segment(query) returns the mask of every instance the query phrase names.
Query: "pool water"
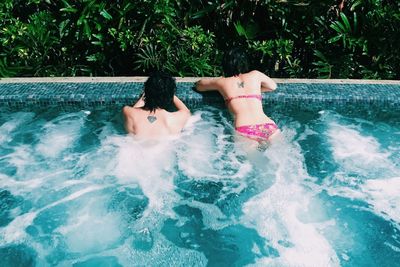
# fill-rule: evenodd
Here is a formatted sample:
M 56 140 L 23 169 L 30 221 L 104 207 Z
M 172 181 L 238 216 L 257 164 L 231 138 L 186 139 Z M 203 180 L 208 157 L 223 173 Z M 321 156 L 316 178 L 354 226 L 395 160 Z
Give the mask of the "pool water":
M 57 109 L 0 113 L 0 266 L 292 266 L 395 266 L 400 260 L 400 115 L 372 113 L 349 114 L 326 110 L 309 112 L 277 107 L 268 111 L 282 130 L 283 138 L 265 149 L 244 141 L 236 141 L 229 114 L 212 107 L 196 110 L 182 135 L 162 142 L 138 141 L 124 134 L 120 110 L 76 110 L 65 112 Z

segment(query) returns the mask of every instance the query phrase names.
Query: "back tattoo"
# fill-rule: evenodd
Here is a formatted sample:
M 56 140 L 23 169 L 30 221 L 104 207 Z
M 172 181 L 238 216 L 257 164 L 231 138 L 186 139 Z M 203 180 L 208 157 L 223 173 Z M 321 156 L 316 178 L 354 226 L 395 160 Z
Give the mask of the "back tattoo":
M 150 123 L 154 123 L 157 119 L 157 118 L 158 117 L 149 115 L 148 117 L 147 115 L 147 118 Z

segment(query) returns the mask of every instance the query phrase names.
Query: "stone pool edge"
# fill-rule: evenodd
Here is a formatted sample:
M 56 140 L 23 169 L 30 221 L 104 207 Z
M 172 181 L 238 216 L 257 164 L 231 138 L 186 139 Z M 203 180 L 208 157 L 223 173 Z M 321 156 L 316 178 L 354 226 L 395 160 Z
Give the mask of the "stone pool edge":
M 136 76 L 132 77 L 124 76 L 119 77 L 34 77 L 4 78 L 0 78 L 0 84 L 5 83 L 91 83 L 120 83 L 143 82 L 147 79 L 147 76 Z M 400 85 L 400 80 L 373 80 L 351 79 L 308 79 L 286 78 L 274 78 L 272 79 L 278 83 L 291 83 L 330 84 L 387 84 Z M 200 79 L 199 77 L 175 77 L 177 82 L 182 82 L 193 83 Z M 203 77 L 206 78 L 213 78 L 211 77 Z

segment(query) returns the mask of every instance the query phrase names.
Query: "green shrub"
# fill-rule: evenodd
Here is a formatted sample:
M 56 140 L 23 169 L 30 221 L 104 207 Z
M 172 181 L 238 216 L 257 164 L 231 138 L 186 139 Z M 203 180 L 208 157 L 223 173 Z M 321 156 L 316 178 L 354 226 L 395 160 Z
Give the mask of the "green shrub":
M 227 48 L 239 46 L 246 48 L 253 61 L 253 67 L 276 77 L 400 79 L 400 2 L 391 0 L 344 0 L 344 6 L 339 6 L 340 1 L 299 0 L 287 1 L 261 0 L 257 1 L 153 0 L 26 0 L 3 0 L 0 4 L 0 77 L 25 76 L 53 76 L 146 75 L 154 69 L 164 69 L 178 76 L 212 76 L 221 74 L 220 63 L 221 55 Z
M 161 29 L 154 31 L 154 34 L 144 37 L 142 45 L 136 55 L 138 59 L 135 62 L 138 69 L 142 69 L 144 72 L 156 69 L 162 69 L 181 76 L 211 76 L 217 73 L 216 68 L 217 62 L 215 62 L 216 55 L 216 51 L 214 47 L 214 35 L 211 33 L 206 33 L 200 26 L 195 26 L 182 29 Z

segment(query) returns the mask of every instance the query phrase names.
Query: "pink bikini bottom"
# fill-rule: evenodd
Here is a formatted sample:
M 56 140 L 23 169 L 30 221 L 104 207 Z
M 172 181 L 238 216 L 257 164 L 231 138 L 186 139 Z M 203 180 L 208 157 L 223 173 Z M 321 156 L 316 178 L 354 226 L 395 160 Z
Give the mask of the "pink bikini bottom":
M 265 123 L 261 124 L 249 125 L 240 126 L 235 128 L 238 133 L 246 137 L 259 141 L 264 141 L 268 140 L 271 135 L 275 133 L 278 129 L 277 125 L 274 123 Z

